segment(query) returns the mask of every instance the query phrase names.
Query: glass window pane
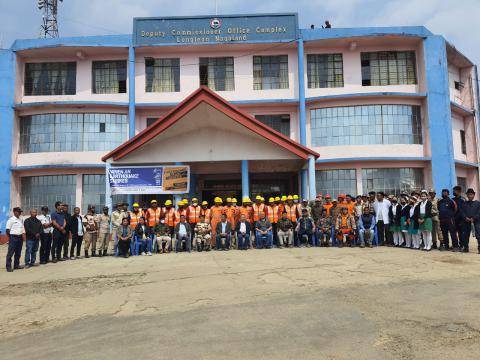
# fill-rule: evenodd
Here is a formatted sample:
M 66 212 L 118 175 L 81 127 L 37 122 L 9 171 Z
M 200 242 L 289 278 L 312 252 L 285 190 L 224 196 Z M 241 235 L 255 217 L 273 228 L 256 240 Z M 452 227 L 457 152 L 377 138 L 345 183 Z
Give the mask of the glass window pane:
M 344 169 L 340 170 L 316 170 L 316 187 L 317 193 L 325 195 L 330 194 L 331 196 L 336 198 L 340 194 L 347 194 L 354 195 L 357 193 L 356 186 L 356 173 L 355 169 Z
M 25 63 L 24 86 L 24 95 L 27 96 L 50 95 L 76 95 L 76 62 L 53 62 L 49 63 Z
M 124 60 L 117 61 L 92 61 L 92 92 L 98 94 L 122 93 L 126 93 L 127 71 L 127 62 Z
M 362 86 L 368 86 L 400 85 L 407 84 L 417 84 L 416 73 L 416 60 L 414 51 L 385 51 L 381 52 L 367 52 L 361 54 L 362 78 Z
M 180 58 L 165 58 L 161 59 L 145 58 L 146 87 L 145 92 L 180 92 Z

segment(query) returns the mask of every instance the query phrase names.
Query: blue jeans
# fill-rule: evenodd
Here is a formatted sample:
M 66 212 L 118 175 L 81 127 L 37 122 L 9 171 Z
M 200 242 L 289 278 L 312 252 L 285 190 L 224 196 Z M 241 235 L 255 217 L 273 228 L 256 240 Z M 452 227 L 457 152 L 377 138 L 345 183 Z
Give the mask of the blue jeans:
M 238 249 L 241 250 L 246 250 L 249 248 L 250 242 L 250 235 L 249 233 L 243 234 L 239 232 L 237 232 L 237 241 Z
M 313 240 L 313 234 L 306 231 L 304 231 L 300 230 L 298 233 L 298 245 L 301 246 L 304 244 L 304 237 L 306 237 L 306 240 L 305 245 L 309 243 L 313 245 L 314 245 Z
M 256 248 L 258 249 L 267 248 L 271 248 L 273 244 L 273 236 L 272 231 L 268 231 L 267 234 L 261 234 L 257 229 L 255 237 L 256 243 Z
M 182 249 L 182 241 L 185 241 L 186 249 L 187 252 L 191 252 L 191 236 L 190 238 L 189 234 L 185 235 L 182 235 L 178 234 L 176 238 L 176 247 L 175 251 L 179 253 Z
M 218 250 L 222 249 L 229 250 L 230 246 L 230 242 L 231 236 L 230 234 L 226 234 L 225 238 L 224 236 L 225 242 L 224 248 L 222 245 L 222 238 L 219 233 L 216 236 L 216 249 Z
M 149 238 L 143 239 L 136 237 L 135 246 L 135 254 L 138 255 L 142 253 L 143 252 L 151 252 L 152 250 L 152 240 Z
M 22 253 L 23 240 L 21 235 L 10 235 L 9 239 L 7 255 L 6 256 L 6 268 L 9 269 L 11 268 L 11 262 L 13 256 L 14 258 L 14 268 L 18 268 L 20 263 L 21 251 Z
M 24 262 L 25 260 L 25 265 L 34 265 L 36 260 L 36 257 L 39 246 L 39 239 L 27 239 L 26 242 L 26 248 L 25 257 Z

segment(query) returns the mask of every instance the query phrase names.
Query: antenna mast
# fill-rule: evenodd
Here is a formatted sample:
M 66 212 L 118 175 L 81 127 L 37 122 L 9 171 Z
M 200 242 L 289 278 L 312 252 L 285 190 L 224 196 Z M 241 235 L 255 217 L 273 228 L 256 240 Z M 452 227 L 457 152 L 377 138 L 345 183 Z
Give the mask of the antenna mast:
M 40 29 L 40 38 L 58 38 L 59 36 L 57 18 L 58 0 L 38 0 L 38 9 L 43 11 L 43 22 Z M 58 1 L 63 2 L 63 0 Z

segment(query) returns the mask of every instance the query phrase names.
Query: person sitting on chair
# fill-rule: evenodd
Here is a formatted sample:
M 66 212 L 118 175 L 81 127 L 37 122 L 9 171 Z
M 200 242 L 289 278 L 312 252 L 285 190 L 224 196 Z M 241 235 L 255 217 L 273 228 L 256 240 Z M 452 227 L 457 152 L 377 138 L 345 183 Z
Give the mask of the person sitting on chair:
M 259 216 L 260 216 L 259 220 L 255 222 L 255 232 L 256 248 L 259 249 L 265 248 L 268 249 L 272 248 L 273 242 L 272 225 L 266 217 L 265 212 L 260 212 Z
M 176 253 L 183 249 L 187 252 L 191 252 L 191 229 L 190 224 L 186 222 L 186 217 L 183 213 L 180 217 L 180 222 L 176 224 L 174 231 L 176 239 Z
M 330 243 L 330 240 L 332 232 L 332 218 L 327 213 L 327 209 L 323 208 L 319 219 L 316 225 L 317 230 L 316 234 L 317 240 L 317 246 L 329 247 Z
M 170 234 L 170 230 L 169 226 L 165 223 L 165 219 L 161 219 L 159 223 L 155 226 L 154 230 L 155 238 L 157 245 L 158 252 L 163 253 L 167 253 L 171 250 L 171 246 L 172 240 Z
M 195 235 L 194 242 L 198 252 L 204 251 L 210 251 L 211 237 L 211 228 L 210 224 L 205 221 L 205 215 L 201 214 L 199 217 L 199 221 L 196 224 L 194 230 Z
M 135 229 L 135 251 L 136 255 L 140 254 L 143 256 L 147 255 L 151 256 L 152 246 L 152 241 L 150 235 L 151 230 L 145 223 L 145 217 L 140 217 L 137 225 Z
M 129 219 L 127 218 L 123 218 L 121 227 L 119 229 L 118 233 L 119 239 L 118 246 L 119 252 L 119 256 L 123 256 L 124 258 L 128 258 L 129 256 L 130 245 L 132 236 L 132 231 L 129 223 Z
M 335 227 L 336 236 L 339 242 L 339 247 L 343 247 L 345 241 L 345 237 L 347 243 L 350 247 L 354 247 L 354 231 L 356 230 L 356 226 L 354 217 L 348 213 L 348 207 L 342 207 L 340 213 L 337 217 Z
M 358 222 L 359 235 L 360 243 L 360 247 L 364 249 L 365 245 L 371 248 L 372 246 L 372 241 L 374 237 L 374 230 L 376 222 L 375 217 L 370 211 L 369 207 L 364 207 L 363 214 L 359 217 Z
M 306 208 L 303 208 L 301 216 L 298 220 L 296 230 L 298 238 L 298 242 L 299 246 L 309 246 L 313 245 L 313 235 L 315 232 L 315 224 L 312 218 L 310 217 Z
M 221 221 L 217 223 L 216 228 L 216 250 L 221 250 L 228 251 L 230 248 L 230 241 L 232 228 L 231 227 L 231 223 L 227 221 L 227 217 L 226 214 L 222 214 L 221 217 Z

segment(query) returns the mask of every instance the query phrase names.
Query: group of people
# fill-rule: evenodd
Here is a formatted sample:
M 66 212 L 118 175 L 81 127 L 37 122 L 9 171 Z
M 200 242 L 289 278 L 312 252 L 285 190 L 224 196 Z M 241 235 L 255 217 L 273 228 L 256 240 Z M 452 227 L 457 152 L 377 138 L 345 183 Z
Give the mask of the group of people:
M 440 200 L 433 189 L 396 196 L 373 191 L 363 196 L 340 195 L 334 200 L 329 194 L 317 196 L 314 201 L 300 200 L 298 195 L 270 197 L 267 201 L 258 194 L 253 201 L 245 196 L 240 206 L 235 198 L 215 198 L 212 207 L 205 201 L 200 203 L 197 198 L 183 199 L 175 204 L 170 200 L 165 201 L 163 208 L 153 199 L 148 208 L 142 208 L 135 202 L 129 212 L 129 204 L 119 203 L 110 215 L 108 207 L 104 207 L 101 214 L 97 214 L 95 207 L 89 205 L 87 214 L 81 215 L 77 206 L 70 215 L 66 204 L 57 201 L 53 213 L 44 205 L 39 215 L 35 209 L 30 210 L 30 217 L 22 218 L 22 210 L 18 207 L 13 209 L 13 215 L 7 222 L 9 244 L 6 262 L 7 271 L 23 268 L 20 263 L 23 242 L 26 241 L 25 268 L 36 266 L 36 256 L 40 248 L 40 264 L 81 258 L 82 243 L 85 258 L 108 255 L 109 243 L 113 242 L 112 255 L 124 257 L 157 253 L 201 251 L 238 249 L 325 246 L 352 246 L 368 247 L 385 245 L 430 251 L 432 248 L 468 252 L 470 235 L 473 229 L 478 240 L 480 233 L 480 202 L 475 200 L 474 189 L 467 189 L 465 200 L 461 195 L 462 188 L 455 186 L 452 199 L 448 189 L 443 189 Z

